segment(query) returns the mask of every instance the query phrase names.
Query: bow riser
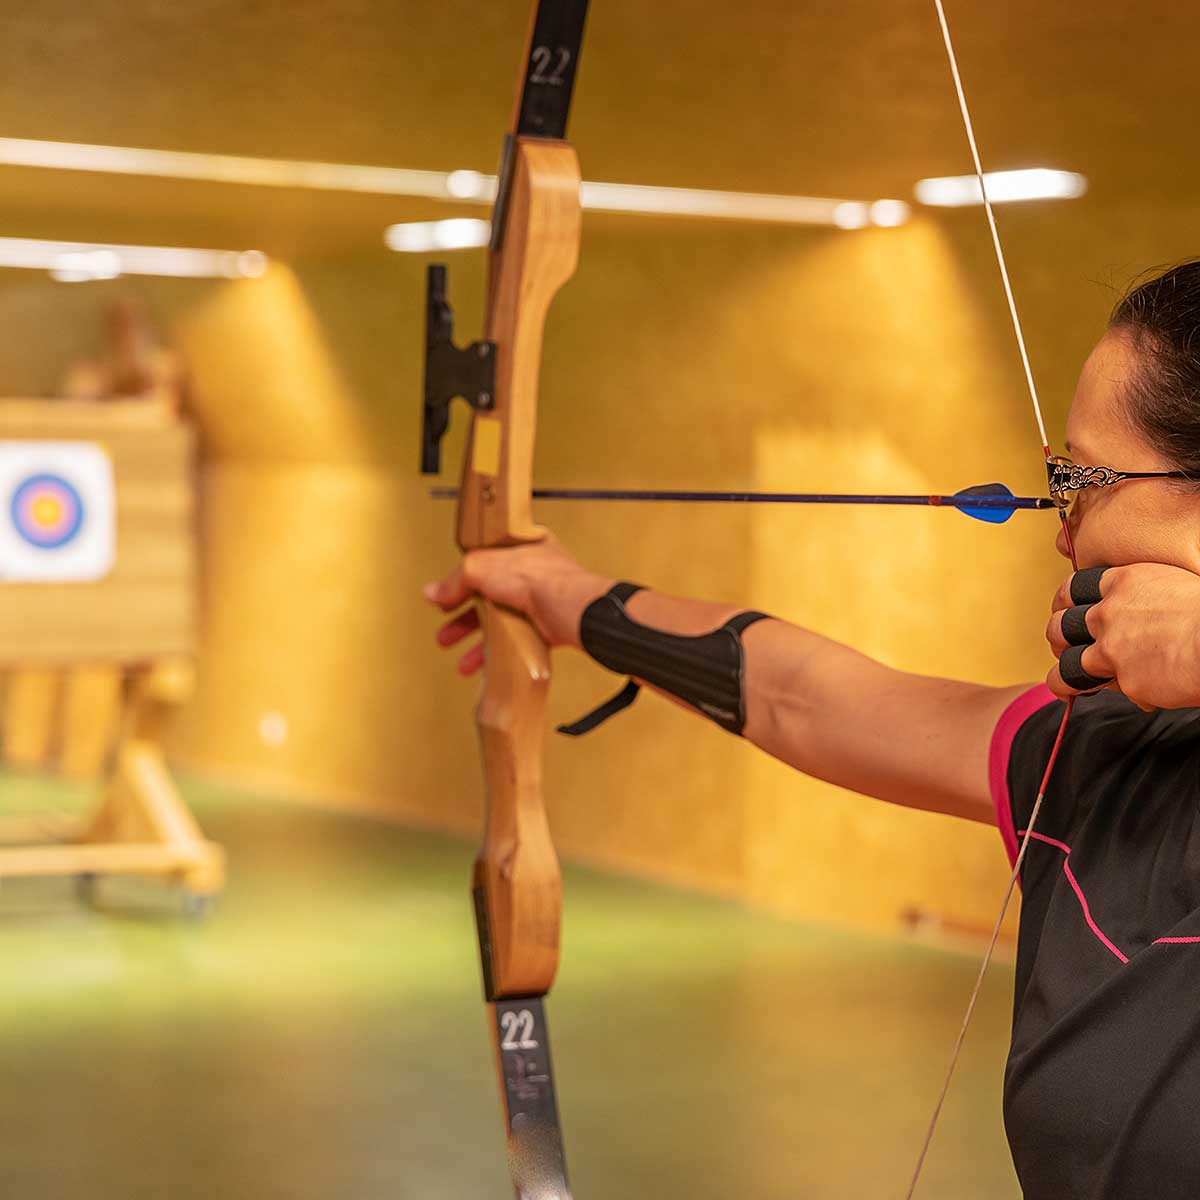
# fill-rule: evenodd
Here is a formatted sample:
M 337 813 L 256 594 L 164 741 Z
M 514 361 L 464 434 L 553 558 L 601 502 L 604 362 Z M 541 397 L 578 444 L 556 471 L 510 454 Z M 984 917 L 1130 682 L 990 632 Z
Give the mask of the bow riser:
M 550 304 L 577 267 L 580 234 L 579 163 L 573 148 L 566 143 L 519 137 L 513 144 L 500 250 L 492 252 L 485 339 L 496 346 L 494 407 L 474 414 L 464 464 L 458 519 L 458 543 L 464 551 L 481 547 L 511 545 L 541 540 L 545 531 L 532 520 L 531 501 L 538 381 L 544 325 Z
M 462 550 L 536 542 L 546 534 L 531 518 L 531 496 L 539 369 L 545 320 L 554 297 L 576 268 L 580 230 L 579 169 L 575 151 L 564 142 L 519 138 L 510 144 L 507 193 L 502 203 L 503 227 L 492 252 L 485 340 L 496 347 L 493 407 L 474 412 L 465 457 L 458 516 L 458 539 Z M 474 870 L 478 914 L 486 920 L 486 938 L 481 934 L 488 999 L 543 995 L 551 986 L 557 966 L 562 881 L 545 814 L 541 778 L 546 698 L 550 677 L 549 654 L 537 631 L 521 616 L 482 600 L 478 605 L 487 656 L 484 687 L 475 715 L 483 753 L 487 803 L 484 840 Z

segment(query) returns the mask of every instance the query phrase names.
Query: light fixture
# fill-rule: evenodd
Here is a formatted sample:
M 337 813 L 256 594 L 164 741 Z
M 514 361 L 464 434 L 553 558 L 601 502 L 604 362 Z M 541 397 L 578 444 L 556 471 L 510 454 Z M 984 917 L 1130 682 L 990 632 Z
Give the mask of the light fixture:
M 200 278 L 254 278 L 265 274 L 268 258 L 259 251 L 232 251 L 186 248 L 53 241 L 34 239 L 0 237 L 0 267 L 46 270 L 59 281 L 72 282 L 114 278 L 128 274 Z
M 871 204 L 869 215 L 872 224 L 881 227 L 896 227 L 905 223 L 909 218 L 911 210 L 908 204 L 903 201 L 891 199 L 880 199 Z
M 1016 170 L 985 172 L 984 179 L 988 197 L 992 204 L 1044 199 L 1068 199 L 1080 197 L 1087 191 L 1087 179 L 1082 174 L 1046 168 L 1030 168 Z M 921 179 L 915 186 L 914 191 L 917 200 L 924 205 L 938 207 L 958 207 L 982 204 L 983 200 L 978 178 L 973 175 Z
M 834 205 L 830 213 L 830 223 L 839 228 L 848 230 L 865 228 L 870 222 L 869 207 L 865 202 L 851 201 L 841 201 Z
M 445 178 L 446 193 L 452 198 L 469 201 L 493 202 L 497 193 L 497 177 L 485 175 L 473 170 L 461 169 L 450 172 Z
M 771 223 L 833 226 L 846 229 L 862 228 L 872 223 L 870 203 L 831 198 L 588 182 L 584 181 L 579 190 L 583 209 L 709 218 Z
M 0 165 L 144 176 L 248 185 L 417 197 L 472 204 L 491 205 L 497 190 L 497 177 L 466 169 L 445 172 L 365 165 L 276 159 L 0 137 Z M 829 198 L 588 182 L 581 185 L 581 206 L 592 210 L 775 223 L 861 228 L 871 224 L 897 224 L 898 220 L 878 221 L 871 214 L 871 203 Z
M 288 160 L 12 138 L 0 138 L 0 165 L 6 165 L 289 188 L 448 198 L 446 173 L 385 167 Z
M 55 259 L 55 265 L 49 273 L 56 280 L 62 282 L 78 282 L 118 278 L 121 273 L 121 263 L 119 258 L 113 251 L 105 249 L 70 251 L 58 254 Z
M 384 234 L 385 243 L 390 249 L 401 252 L 418 253 L 439 250 L 449 250 L 485 246 L 490 241 L 490 221 L 472 218 L 457 218 L 431 222 L 400 223 L 388 227 Z

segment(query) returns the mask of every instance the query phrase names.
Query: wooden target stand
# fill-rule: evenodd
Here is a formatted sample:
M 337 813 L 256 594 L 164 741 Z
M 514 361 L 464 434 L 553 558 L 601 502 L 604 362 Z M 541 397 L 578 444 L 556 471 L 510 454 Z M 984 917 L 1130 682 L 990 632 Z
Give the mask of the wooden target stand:
M 179 887 L 188 912 L 204 914 L 224 885 L 224 851 L 205 838 L 178 791 L 165 760 L 161 739 L 165 718 L 192 691 L 196 625 L 196 559 L 193 428 L 180 417 L 176 369 L 164 352 L 146 353 L 144 330 L 129 309 L 113 311 L 113 346 L 108 359 L 79 366 L 67 380 L 68 399 L 0 401 L 0 442 L 45 440 L 99 444 L 110 458 L 115 482 L 117 559 L 111 572 L 98 581 L 65 583 L 0 583 L 0 669 L 5 673 L 0 711 L 0 754 L 13 771 L 47 770 L 99 781 L 101 796 L 95 811 L 84 819 L 0 817 L 0 883 L 17 877 L 74 876 L 87 896 L 100 876 L 126 874 L 157 877 Z M 137 395 L 113 396 L 123 386 Z M 17 790 L 12 776 L 5 791 Z

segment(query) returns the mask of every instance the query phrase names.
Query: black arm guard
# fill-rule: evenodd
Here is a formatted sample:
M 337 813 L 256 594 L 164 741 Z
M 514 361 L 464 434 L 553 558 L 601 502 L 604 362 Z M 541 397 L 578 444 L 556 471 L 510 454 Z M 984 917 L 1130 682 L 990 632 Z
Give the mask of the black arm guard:
M 583 649 L 601 665 L 644 681 L 685 701 L 728 731 L 740 735 L 745 723 L 743 688 L 744 659 L 741 634 L 748 626 L 768 616 L 755 610 L 739 613 L 708 634 L 692 637 L 671 634 L 637 623 L 626 615 L 625 604 L 641 587 L 630 583 L 619 583 L 588 606 L 581 619 L 580 633 Z M 586 733 L 634 701 L 641 686 L 632 677 L 620 693 L 575 723 L 558 727 L 559 731 L 574 737 Z

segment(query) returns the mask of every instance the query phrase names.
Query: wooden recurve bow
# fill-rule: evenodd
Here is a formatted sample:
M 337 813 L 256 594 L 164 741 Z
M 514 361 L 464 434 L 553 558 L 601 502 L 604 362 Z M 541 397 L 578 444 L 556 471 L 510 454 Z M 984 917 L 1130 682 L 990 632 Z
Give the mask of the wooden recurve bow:
M 453 315 L 445 294 L 445 266 L 429 268 L 422 471 L 436 472 L 451 399 L 464 396 L 472 410 L 457 511 L 457 542 L 462 551 L 532 543 L 546 536 L 530 515 L 539 367 L 545 318 L 552 299 L 576 269 L 580 234 L 579 164 L 565 134 L 588 0 L 541 0 L 535 3 L 493 215 L 484 339 L 461 349 L 453 344 Z M 485 991 L 496 1054 L 512 1179 L 518 1200 L 570 1200 L 543 1001 L 553 983 L 559 955 L 561 879 L 542 796 L 544 713 L 550 674 L 548 649 L 532 624 L 515 612 L 480 599 L 478 606 L 486 653 L 485 679 L 476 711 L 486 786 L 485 835 L 473 869 L 473 892 Z

